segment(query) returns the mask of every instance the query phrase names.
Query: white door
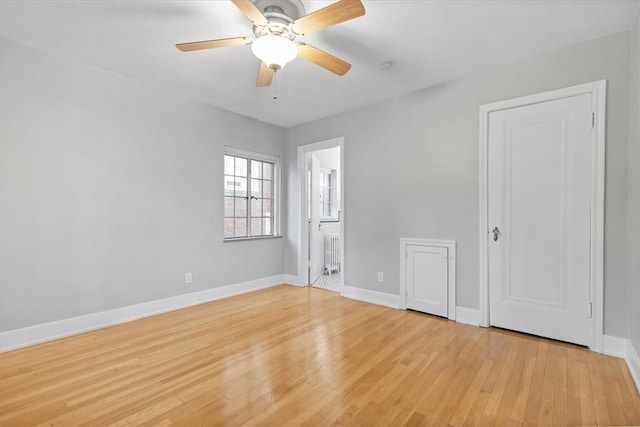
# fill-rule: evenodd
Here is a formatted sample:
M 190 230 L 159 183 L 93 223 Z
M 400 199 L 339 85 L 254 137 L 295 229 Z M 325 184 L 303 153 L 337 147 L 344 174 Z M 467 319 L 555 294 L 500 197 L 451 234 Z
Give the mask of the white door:
M 436 247 L 420 245 L 407 245 L 406 277 L 407 295 L 406 304 L 408 308 L 444 317 L 448 317 L 448 249 L 443 247 Z
M 491 113 L 489 121 L 489 169 L 488 182 L 490 324 L 496 326 L 583 345 L 589 345 L 591 332 L 590 311 L 590 208 L 592 153 L 592 101 L 590 93 Z
M 320 161 L 315 155 L 310 154 L 310 163 L 309 210 L 309 284 L 313 283 L 324 273 L 324 247 L 323 236 L 320 229 L 321 205 L 321 186 Z

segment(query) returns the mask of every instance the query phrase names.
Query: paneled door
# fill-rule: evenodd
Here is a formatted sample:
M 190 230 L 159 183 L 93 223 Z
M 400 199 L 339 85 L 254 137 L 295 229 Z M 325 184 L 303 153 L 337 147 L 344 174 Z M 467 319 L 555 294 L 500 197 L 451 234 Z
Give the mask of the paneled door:
M 406 245 L 406 304 L 407 308 L 444 317 L 448 317 L 448 249 L 444 247 L 439 247 L 420 245 Z
M 488 144 L 489 303 L 489 321 L 491 325 L 583 345 L 589 345 L 591 333 L 590 270 L 591 195 L 593 154 L 592 149 L 592 94 L 584 94 L 490 113 Z

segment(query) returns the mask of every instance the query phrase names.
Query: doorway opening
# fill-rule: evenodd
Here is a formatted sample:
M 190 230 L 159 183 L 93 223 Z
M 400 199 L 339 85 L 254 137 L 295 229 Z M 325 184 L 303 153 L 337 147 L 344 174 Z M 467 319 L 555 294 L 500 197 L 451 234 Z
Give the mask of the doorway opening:
M 344 230 L 343 139 L 332 140 L 304 146 L 299 148 L 299 160 L 302 164 L 300 181 L 302 185 L 303 193 L 301 210 L 302 214 L 301 221 L 300 273 L 307 285 L 340 293 L 344 284 Z

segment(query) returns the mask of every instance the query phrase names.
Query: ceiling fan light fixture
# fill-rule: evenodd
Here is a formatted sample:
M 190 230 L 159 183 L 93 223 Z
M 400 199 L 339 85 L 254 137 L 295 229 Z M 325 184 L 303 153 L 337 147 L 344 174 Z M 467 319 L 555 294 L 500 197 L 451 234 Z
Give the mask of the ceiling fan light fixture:
M 291 40 L 282 36 L 270 35 L 266 35 L 255 39 L 251 45 L 252 53 L 271 68 L 275 70 L 283 68 L 287 63 L 296 58 L 298 51 L 296 44 Z

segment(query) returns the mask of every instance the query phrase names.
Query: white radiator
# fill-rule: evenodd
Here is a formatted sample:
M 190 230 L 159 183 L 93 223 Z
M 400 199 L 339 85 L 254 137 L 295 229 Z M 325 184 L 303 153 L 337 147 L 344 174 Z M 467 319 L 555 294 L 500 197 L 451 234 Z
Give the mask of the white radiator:
M 340 241 L 339 234 L 326 234 L 324 241 L 325 263 L 325 274 L 329 274 L 340 271 L 340 256 L 339 251 Z

